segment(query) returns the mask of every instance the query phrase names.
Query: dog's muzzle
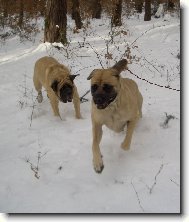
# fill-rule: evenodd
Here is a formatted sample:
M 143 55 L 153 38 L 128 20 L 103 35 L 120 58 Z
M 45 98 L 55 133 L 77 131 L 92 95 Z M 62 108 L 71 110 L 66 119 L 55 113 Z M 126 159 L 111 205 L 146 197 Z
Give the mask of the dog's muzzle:
M 63 103 L 72 102 L 73 96 L 73 87 L 71 85 L 67 84 L 65 84 L 60 90 L 60 98 L 59 98 Z
M 70 97 L 66 97 L 68 98 L 63 98 L 59 99 L 62 100 L 60 101 L 64 103 L 71 102 L 72 102 L 72 98 Z
M 110 103 L 114 101 L 117 95 L 118 94 L 114 94 L 110 96 L 109 96 L 102 94 L 97 94 L 93 96 L 93 100 L 98 109 L 105 109 Z

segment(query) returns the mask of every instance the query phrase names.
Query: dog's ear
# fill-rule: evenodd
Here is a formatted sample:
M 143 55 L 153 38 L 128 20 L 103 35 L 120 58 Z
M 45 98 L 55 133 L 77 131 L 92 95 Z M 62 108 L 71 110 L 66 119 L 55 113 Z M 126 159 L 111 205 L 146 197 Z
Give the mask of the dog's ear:
M 51 85 L 51 89 L 52 88 L 54 92 L 57 92 L 58 83 L 60 83 L 56 80 L 54 80 Z
M 88 80 L 90 80 L 93 76 L 97 70 L 98 69 L 94 69 L 90 74 L 87 79 Z
M 115 76 L 118 80 L 120 77 L 120 72 L 119 72 L 115 69 L 111 69 L 112 75 L 113 76 Z
M 72 82 L 74 82 L 72 81 L 76 78 L 75 77 L 80 75 L 81 74 L 78 74 L 74 75 L 70 75 L 70 78 Z
M 123 70 L 127 69 L 127 65 L 128 63 L 126 59 L 123 59 L 118 62 L 112 67 L 111 68 L 117 71 L 115 74 L 115 76 L 120 74 Z

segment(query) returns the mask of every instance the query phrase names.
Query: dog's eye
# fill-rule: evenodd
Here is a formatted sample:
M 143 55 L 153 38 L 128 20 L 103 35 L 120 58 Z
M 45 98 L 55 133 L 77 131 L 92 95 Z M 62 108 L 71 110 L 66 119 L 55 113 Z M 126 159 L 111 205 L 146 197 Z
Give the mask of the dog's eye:
M 103 90 L 108 93 L 110 93 L 112 90 L 113 86 L 108 84 L 104 84 L 103 86 Z
M 95 84 L 91 86 L 91 92 L 93 93 L 98 89 L 98 85 L 96 84 Z
M 66 94 L 71 94 L 72 92 L 72 86 L 71 86 L 67 84 L 66 84 L 60 89 L 60 93 L 61 95 Z

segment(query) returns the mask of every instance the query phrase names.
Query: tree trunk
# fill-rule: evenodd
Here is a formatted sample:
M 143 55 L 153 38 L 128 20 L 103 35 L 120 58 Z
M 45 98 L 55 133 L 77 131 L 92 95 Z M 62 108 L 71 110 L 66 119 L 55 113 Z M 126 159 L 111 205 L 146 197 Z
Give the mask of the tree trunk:
M 145 10 L 144 21 L 150 21 L 151 19 L 151 0 L 145 0 Z
M 142 13 L 143 1 L 141 0 L 135 0 L 135 8 L 137 12 L 138 13 Z
M 63 44 L 67 44 L 66 30 L 67 28 L 67 1 L 65 0 L 47 0 L 46 16 L 45 21 L 44 41 L 53 43 L 54 42 L 60 42 Z
M 115 0 L 115 6 L 113 10 L 112 17 L 112 22 L 111 20 L 112 26 L 121 26 L 122 24 L 121 20 L 122 6 L 122 0 Z
M 19 16 L 18 25 L 21 29 L 23 25 L 24 8 L 24 5 L 23 0 L 20 0 L 19 9 Z
M 174 0 L 168 0 L 167 7 L 168 10 L 173 10 L 175 6 L 174 2 L 172 1 Z
M 102 9 L 101 4 L 101 0 L 95 0 L 94 3 L 95 3 L 92 13 L 92 18 L 100 19 L 101 17 L 101 13 Z
M 77 0 L 72 0 L 72 19 L 76 20 L 75 21 L 76 27 L 77 29 L 81 29 L 83 24 L 82 23 L 80 14 L 79 9 L 79 1 Z
M 2 25 L 3 29 L 7 21 L 8 15 L 8 1 L 7 0 L 3 0 L 0 2 L 1 4 L 3 17 L 1 21 L 0 20 L 0 24 Z

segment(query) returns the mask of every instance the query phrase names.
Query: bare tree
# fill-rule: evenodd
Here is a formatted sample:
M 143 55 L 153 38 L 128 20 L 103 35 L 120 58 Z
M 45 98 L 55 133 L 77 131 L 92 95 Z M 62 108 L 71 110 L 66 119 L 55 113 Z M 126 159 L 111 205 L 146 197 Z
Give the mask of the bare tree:
M 77 29 L 81 29 L 83 24 L 82 23 L 80 14 L 79 5 L 79 1 L 77 0 L 72 0 L 72 19 L 76 20 L 75 21 L 76 27 Z
M 92 13 L 92 18 L 100 19 L 101 17 L 101 13 L 102 9 L 101 4 L 101 0 L 95 0 L 94 3 L 94 5 Z
M 151 0 L 145 0 L 145 10 L 144 21 L 150 21 L 151 19 Z
M 122 0 L 114 0 L 114 5 L 113 9 L 112 18 L 111 20 L 112 26 L 121 26 L 122 24 L 121 20 L 122 6 Z
M 54 42 L 60 42 L 63 44 L 67 44 L 66 30 L 67 28 L 67 1 L 65 0 L 47 0 L 46 14 L 45 21 L 44 41 L 53 43 Z

